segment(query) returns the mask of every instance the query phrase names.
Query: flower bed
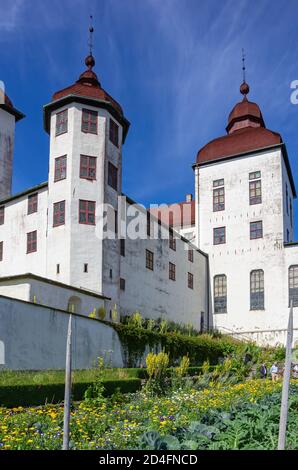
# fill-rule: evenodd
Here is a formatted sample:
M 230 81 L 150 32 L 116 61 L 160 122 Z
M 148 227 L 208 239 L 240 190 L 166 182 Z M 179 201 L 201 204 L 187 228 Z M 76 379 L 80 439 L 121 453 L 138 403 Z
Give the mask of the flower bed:
M 152 431 L 161 436 L 169 435 L 178 448 L 178 437 L 173 437 L 180 429 L 186 429 L 191 423 L 200 421 L 204 415 L 212 410 L 228 411 L 244 405 L 254 404 L 268 396 L 280 392 L 281 384 L 272 382 L 268 380 L 253 380 L 226 387 L 219 384 L 203 390 L 179 390 L 159 398 L 147 396 L 142 392 L 129 395 L 119 401 L 115 400 L 107 400 L 96 406 L 83 402 L 75 407 L 71 413 L 71 447 L 75 449 L 135 449 L 144 446 L 148 448 L 156 446 L 141 439 L 145 432 Z M 0 408 L 0 448 L 5 449 L 61 449 L 62 443 L 63 409 L 60 405 L 46 405 L 41 407 L 21 408 Z M 294 411 L 291 407 L 290 413 L 297 413 L 298 382 L 291 387 L 294 394 Z M 275 445 L 276 434 L 271 445 Z

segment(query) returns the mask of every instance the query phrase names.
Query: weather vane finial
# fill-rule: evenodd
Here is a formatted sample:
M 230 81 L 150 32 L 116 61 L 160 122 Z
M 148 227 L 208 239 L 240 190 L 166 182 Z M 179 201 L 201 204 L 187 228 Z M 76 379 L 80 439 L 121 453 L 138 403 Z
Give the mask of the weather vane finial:
M 243 79 L 243 83 L 246 83 L 246 74 L 245 59 L 245 55 L 244 48 L 242 48 L 242 63 Z
M 93 34 L 94 30 L 93 25 L 93 17 L 94 16 L 90 15 L 90 19 L 89 34 L 89 40 L 88 44 L 89 48 L 89 52 L 92 57 L 93 53 L 92 55 L 93 50 Z

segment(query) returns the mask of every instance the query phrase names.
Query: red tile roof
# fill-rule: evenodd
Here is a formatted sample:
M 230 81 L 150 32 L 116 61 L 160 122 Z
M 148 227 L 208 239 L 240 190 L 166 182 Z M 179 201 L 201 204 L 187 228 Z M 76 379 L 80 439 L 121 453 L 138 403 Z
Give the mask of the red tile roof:
M 240 91 L 244 96 L 243 100 L 235 105 L 228 117 L 228 124 L 226 129 L 228 134 L 211 141 L 198 151 L 196 162 L 201 164 L 226 158 L 235 155 L 252 151 L 282 143 L 282 137 L 277 133 L 266 129 L 263 117 L 259 107 L 256 103 L 248 101 L 246 96 L 249 91 L 249 87 L 245 82 L 240 86 Z
M 226 135 L 213 140 L 206 145 L 201 149 L 199 151 L 197 155 L 197 163 L 201 164 L 215 160 L 222 159 L 229 156 L 251 151 L 281 143 L 282 143 L 282 137 L 277 133 L 261 127 L 249 127 L 247 128 L 243 128 L 235 131 L 231 134 Z

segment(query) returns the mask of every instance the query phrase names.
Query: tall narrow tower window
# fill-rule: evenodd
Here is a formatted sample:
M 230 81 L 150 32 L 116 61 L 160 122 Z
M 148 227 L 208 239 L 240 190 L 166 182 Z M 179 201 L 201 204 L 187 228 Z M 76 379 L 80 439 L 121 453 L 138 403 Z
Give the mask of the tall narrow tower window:
M 253 205 L 262 203 L 262 197 L 261 178 L 261 174 L 260 170 L 255 172 L 251 172 L 249 175 L 249 201 L 250 205 Z
M 37 212 L 38 208 L 38 193 L 34 193 L 34 194 L 28 196 L 28 212 L 27 210 L 28 215 L 33 213 Z
M 0 261 L 3 261 L 3 241 L 1 241 L 0 244 Z
M 67 133 L 68 129 L 68 110 L 66 109 L 56 114 L 56 136 L 60 135 L 64 133 Z
M 33 231 L 28 233 L 27 234 L 27 253 L 37 252 L 37 231 Z
M 55 182 L 66 178 L 67 170 L 67 156 L 66 155 L 59 157 L 55 158 L 55 165 L 54 180 Z
M 117 191 L 118 187 L 118 171 L 117 167 L 112 164 L 111 162 L 108 162 L 108 185 L 110 186 Z
M 1 206 L 0 209 L 0 225 L 3 225 L 4 224 L 5 216 L 5 206 Z
M 65 224 L 65 201 L 59 201 L 61 202 L 54 203 L 53 210 L 53 225 L 54 227 Z
M 298 265 L 294 265 L 289 267 L 289 300 L 290 306 L 292 301 L 293 301 L 293 307 L 298 307 Z
M 227 311 L 227 279 L 226 275 L 216 275 L 214 278 L 214 313 L 226 313 Z
M 289 203 L 288 190 L 288 186 L 286 183 L 286 210 L 288 216 L 289 214 Z
M 219 179 L 221 180 L 217 180 L 213 181 L 213 210 L 214 212 L 219 211 L 221 211 L 225 209 L 225 198 L 224 183 L 224 179 Z
M 82 132 L 88 133 L 97 134 L 98 118 L 98 112 L 94 110 L 83 109 L 82 112 L 82 126 L 81 128 Z
M 253 310 L 263 310 L 264 308 L 264 271 L 262 270 L 255 270 L 250 272 L 250 309 Z
M 80 178 L 83 178 L 91 180 L 95 180 L 96 178 L 96 157 L 87 156 L 85 155 L 81 155 L 80 158 Z
M 117 147 L 119 147 L 119 127 L 116 123 L 115 121 L 110 118 L 109 134 L 109 138 L 112 143 Z

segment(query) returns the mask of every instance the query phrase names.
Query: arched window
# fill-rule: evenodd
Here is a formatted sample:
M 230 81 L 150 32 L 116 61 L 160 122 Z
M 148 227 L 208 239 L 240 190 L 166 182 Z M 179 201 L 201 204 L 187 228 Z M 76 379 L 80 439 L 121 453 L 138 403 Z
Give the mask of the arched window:
M 264 271 L 262 270 L 253 270 L 250 274 L 250 309 L 253 310 L 264 310 Z
M 214 313 L 226 313 L 227 311 L 227 279 L 226 275 L 216 275 L 214 278 Z
M 289 267 L 289 303 L 291 306 L 291 301 L 293 301 L 293 306 L 296 307 L 298 306 L 298 265 L 294 265 Z

